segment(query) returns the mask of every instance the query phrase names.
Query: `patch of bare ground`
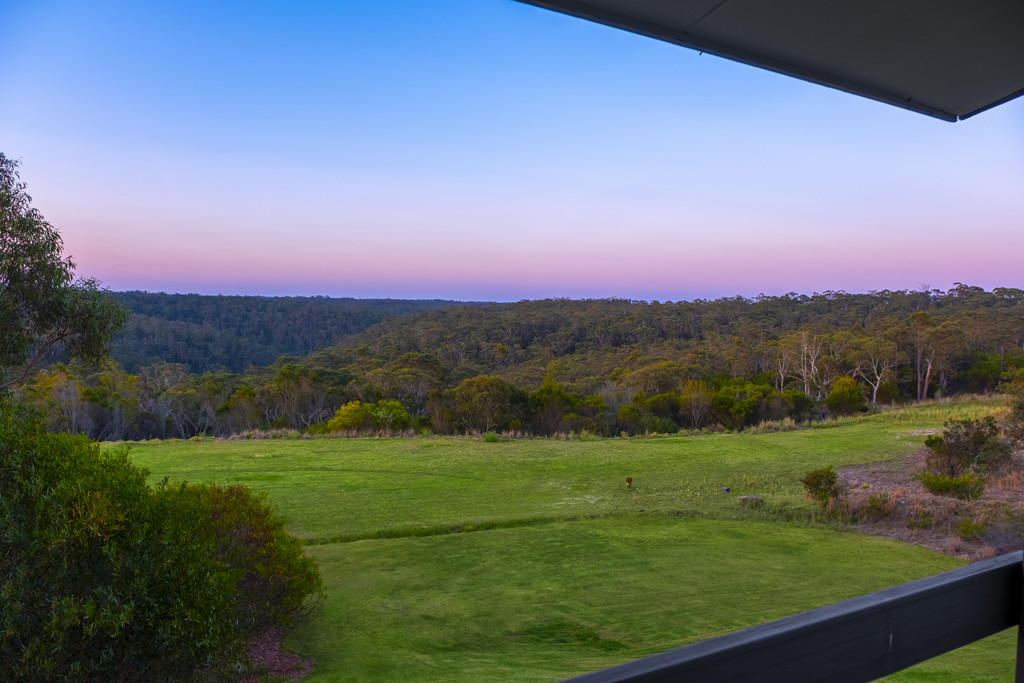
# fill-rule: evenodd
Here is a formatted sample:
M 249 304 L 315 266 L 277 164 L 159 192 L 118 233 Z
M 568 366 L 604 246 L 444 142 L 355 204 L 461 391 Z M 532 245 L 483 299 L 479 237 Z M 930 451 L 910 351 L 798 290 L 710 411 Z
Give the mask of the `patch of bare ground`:
M 896 538 L 970 561 L 985 559 L 1024 548 L 1024 453 L 1016 454 L 1010 467 L 988 476 L 984 494 L 978 499 L 970 501 L 930 494 L 914 477 L 925 469 L 927 450 L 923 448 L 896 460 L 840 469 L 839 479 L 848 495 L 839 504 L 841 513 L 853 522 L 852 527 L 864 532 Z
M 249 650 L 250 657 L 261 673 L 260 677 L 251 677 L 243 679 L 240 683 L 255 683 L 271 681 L 297 681 L 310 674 L 313 667 L 313 660 L 301 658 L 297 655 L 283 651 L 280 645 L 282 633 L 280 629 L 270 629 L 250 643 Z

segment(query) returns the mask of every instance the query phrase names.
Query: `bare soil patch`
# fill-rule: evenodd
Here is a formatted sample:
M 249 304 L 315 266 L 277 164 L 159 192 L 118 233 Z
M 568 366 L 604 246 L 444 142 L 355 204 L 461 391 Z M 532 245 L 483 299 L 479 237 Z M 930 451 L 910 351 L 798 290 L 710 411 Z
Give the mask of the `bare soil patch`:
M 280 639 L 283 632 L 279 629 L 270 629 L 264 633 L 250 644 L 249 654 L 254 663 L 265 672 L 260 678 L 246 678 L 241 683 L 257 683 L 257 681 L 297 681 L 311 673 L 313 668 L 313 659 L 304 659 L 294 654 L 286 652 L 280 647 Z
M 978 500 L 965 501 L 931 494 L 915 478 L 925 467 L 928 450 L 924 448 L 895 460 L 840 469 L 838 478 L 845 486 L 848 499 L 841 504 L 856 521 L 853 527 L 868 533 L 892 537 L 971 561 L 983 559 L 1024 548 L 1024 455 L 1016 454 L 1011 469 L 990 475 L 984 493 Z

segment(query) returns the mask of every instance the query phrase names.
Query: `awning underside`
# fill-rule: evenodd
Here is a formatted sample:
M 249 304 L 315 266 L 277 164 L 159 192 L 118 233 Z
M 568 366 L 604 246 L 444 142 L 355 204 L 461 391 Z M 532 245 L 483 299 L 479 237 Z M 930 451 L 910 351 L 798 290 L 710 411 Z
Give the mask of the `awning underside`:
M 949 121 L 963 119 L 1024 94 L 1024 0 L 864 0 L 860 2 L 822 0 L 520 0 L 527 3 L 562 12 L 878 100 Z

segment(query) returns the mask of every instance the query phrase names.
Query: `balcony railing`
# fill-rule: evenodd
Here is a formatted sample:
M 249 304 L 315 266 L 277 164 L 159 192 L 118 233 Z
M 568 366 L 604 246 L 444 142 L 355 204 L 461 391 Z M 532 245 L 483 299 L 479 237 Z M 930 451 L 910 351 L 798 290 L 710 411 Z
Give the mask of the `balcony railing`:
M 849 682 L 874 680 L 1014 626 L 1018 626 L 1016 682 L 1023 683 L 1021 626 L 1024 551 L 1019 551 L 940 574 L 682 647 L 571 679 L 579 683 L 690 681 L 720 681 L 795 682 L 810 681 Z

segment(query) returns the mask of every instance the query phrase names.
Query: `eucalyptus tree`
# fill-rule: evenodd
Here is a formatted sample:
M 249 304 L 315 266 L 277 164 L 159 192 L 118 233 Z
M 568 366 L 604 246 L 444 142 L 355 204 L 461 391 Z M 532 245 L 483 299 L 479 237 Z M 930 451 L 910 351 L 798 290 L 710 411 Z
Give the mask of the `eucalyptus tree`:
M 888 375 L 895 368 L 897 361 L 897 347 L 894 341 L 885 337 L 863 336 L 855 339 L 851 353 L 851 359 L 854 366 L 853 374 L 864 380 L 871 388 L 871 400 L 872 408 L 876 407 L 878 391 Z
M 34 208 L 19 173 L 20 162 L 0 154 L 0 389 L 11 387 L 24 379 L 46 359 L 49 352 L 61 346 L 72 357 L 92 362 L 102 358 L 112 337 L 127 321 L 128 313 L 101 290 L 96 279 L 74 279 L 74 262 L 63 254 L 63 243 L 57 230 Z

